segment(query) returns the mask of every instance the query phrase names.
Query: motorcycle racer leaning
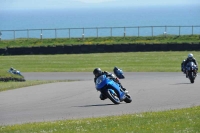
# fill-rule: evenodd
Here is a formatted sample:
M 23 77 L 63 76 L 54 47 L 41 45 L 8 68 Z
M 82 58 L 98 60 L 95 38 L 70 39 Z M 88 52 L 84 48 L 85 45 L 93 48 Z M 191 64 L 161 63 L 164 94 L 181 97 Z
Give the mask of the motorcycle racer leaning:
M 95 68 L 93 71 L 94 77 L 95 75 L 94 81 L 96 84 L 96 80 L 99 76 L 103 75 L 107 75 L 105 76 L 108 77 L 114 81 L 115 82 L 119 84 L 121 88 L 126 92 L 124 93 L 128 93 L 128 91 L 123 87 L 118 78 L 116 78 L 113 74 L 106 71 L 103 71 L 99 68 Z M 100 97 L 100 99 L 103 100 L 107 99 L 106 98 L 101 92 Z
M 186 78 L 188 78 L 188 72 L 186 70 L 186 66 L 188 62 L 194 62 L 197 67 L 197 72 L 198 70 L 198 64 L 192 53 L 188 54 L 188 57 L 184 60 L 183 61 L 181 64 L 182 69 L 181 67 L 182 73 L 183 71 L 186 75 Z

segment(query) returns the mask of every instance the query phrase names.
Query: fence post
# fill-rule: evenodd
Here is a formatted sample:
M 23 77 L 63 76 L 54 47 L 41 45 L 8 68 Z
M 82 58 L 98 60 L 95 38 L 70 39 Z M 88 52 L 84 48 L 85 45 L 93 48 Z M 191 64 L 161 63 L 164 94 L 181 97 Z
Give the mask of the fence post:
M 112 36 L 112 28 L 111 26 L 110 30 L 111 38 Z
M 57 39 L 57 29 L 55 29 L 55 39 Z
M 83 27 L 82 39 L 84 39 L 84 29 Z
M 40 38 L 42 41 L 42 35 L 43 37 L 42 32 L 42 28 L 41 31 Z
M 15 30 L 13 30 L 14 38 L 15 41 Z
M 164 36 L 166 37 L 167 33 L 167 26 L 165 26 Z
M 193 34 L 193 25 L 192 27 L 192 36 Z
M 98 28 L 96 28 L 97 34 L 97 39 L 98 37 Z
M 179 26 L 179 35 L 180 37 L 181 27 L 181 26 Z
M 153 26 L 151 27 L 152 31 L 152 38 L 154 36 L 153 33 Z
M 27 39 L 29 39 L 29 29 L 27 29 Z
M 0 30 L 0 32 L 0 40 L 1 42 L 1 38 L 2 34 Z
M 70 28 L 68 29 L 69 31 L 69 40 L 70 38 Z
M 124 26 L 124 37 L 126 37 L 126 28 Z
M 139 29 L 140 27 L 138 25 L 138 38 L 139 36 Z

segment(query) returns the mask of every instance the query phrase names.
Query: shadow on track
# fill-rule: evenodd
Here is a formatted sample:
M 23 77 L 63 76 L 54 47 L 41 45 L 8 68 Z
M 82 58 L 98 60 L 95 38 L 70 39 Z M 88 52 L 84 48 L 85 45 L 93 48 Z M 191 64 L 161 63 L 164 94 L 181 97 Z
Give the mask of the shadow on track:
M 172 85 L 176 85 L 189 84 L 193 84 L 191 83 L 176 83 L 174 84 L 170 84 Z
M 90 105 L 78 106 L 73 106 L 76 107 L 88 107 L 101 106 L 105 106 L 116 105 L 120 105 L 118 104 L 98 104 L 96 105 Z M 122 102 L 121 104 L 123 104 Z

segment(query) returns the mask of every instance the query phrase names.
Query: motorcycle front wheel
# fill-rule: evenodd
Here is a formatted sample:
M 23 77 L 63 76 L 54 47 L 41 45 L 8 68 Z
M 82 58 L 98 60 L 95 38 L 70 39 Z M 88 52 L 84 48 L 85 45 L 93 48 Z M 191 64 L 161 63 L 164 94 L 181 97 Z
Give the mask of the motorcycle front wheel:
M 127 94 L 125 99 L 123 100 L 127 103 L 131 103 L 132 101 L 132 99 L 130 95 L 128 94 Z
M 194 82 L 195 77 L 194 79 L 194 73 L 193 72 L 189 72 L 189 78 L 191 83 L 195 83 Z
M 120 104 L 120 99 L 119 99 L 117 94 L 113 91 L 109 90 L 106 90 L 105 92 L 108 98 L 115 104 Z

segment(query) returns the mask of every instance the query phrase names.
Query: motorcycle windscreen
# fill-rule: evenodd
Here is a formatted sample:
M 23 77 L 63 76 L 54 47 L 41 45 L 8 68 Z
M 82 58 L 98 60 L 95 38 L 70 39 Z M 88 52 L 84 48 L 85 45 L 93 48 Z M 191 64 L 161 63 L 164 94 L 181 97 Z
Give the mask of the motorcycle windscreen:
M 99 76 L 96 80 L 95 86 L 97 90 L 101 90 L 105 85 L 107 85 L 108 80 L 107 79 L 105 75 L 100 75 L 102 76 Z
M 194 62 L 188 62 L 186 66 L 186 68 L 187 66 L 190 71 L 195 69 L 196 69 L 196 66 Z M 190 69 L 191 69 L 192 70 L 190 70 Z

